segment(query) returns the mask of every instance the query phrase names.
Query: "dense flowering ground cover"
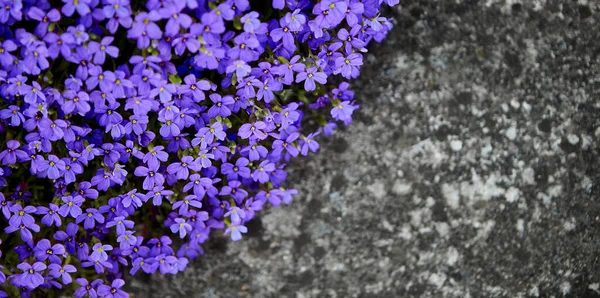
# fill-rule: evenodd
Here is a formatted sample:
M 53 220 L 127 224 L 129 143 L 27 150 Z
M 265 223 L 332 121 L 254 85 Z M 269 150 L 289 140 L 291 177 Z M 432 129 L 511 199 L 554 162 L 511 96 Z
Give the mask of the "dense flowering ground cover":
M 280 0 L 268 1 L 228 0 L 159 0 L 141 1 L 117 0 L 0 0 L 0 221 L 4 230 L 1 247 L 0 297 L 47 295 L 58 288 L 80 297 L 126 297 L 123 278 L 126 274 L 149 273 L 173 274 L 185 269 L 189 261 L 203 253 L 200 245 L 207 240 L 212 230 L 220 230 L 237 242 L 247 230 L 245 226 L 267 203 L 274 206 L 289 204 L 297 190 L 284 188 L 285 166 L 289 159 L 319 150 L 315 137 L 321 133 L 329 135 L 339 122 L 350 123 L 353 111 L 358 107 L 348 83 L 335 77 L 350 79 L 358 77 L 366 46 L 373 40 L 380 42 L 391 28 L 390 20 L 380 16 L 381 5 L 395 5 L 399 0 Z

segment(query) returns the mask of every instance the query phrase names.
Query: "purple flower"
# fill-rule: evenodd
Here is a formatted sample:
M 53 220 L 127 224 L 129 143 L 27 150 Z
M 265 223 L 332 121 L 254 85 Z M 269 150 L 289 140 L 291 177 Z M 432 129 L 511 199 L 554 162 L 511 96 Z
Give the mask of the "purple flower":
M 272 155 L 279 156 L 283 150 L 284 150 L 292 156 L 296 157 L 299 153 L 299 151 L 292 143 L 300 136 L 298 132 L 293 132 L 288 135 L 284 130 L 281 134 L 281 139 L 273 141 L 273 148 Z
M 274 171 L 275 171 L 275 165 L 269 161 L 265 160 L 266 161 L 261 162 L 254 172 L 252 174 L 252 178 L 256 181 L 261 183 L 265 183 L 269 181 L 269 174 Z
M 319 147 L 319 143 L 314 140 L 314 137 L 318 135 L 320 133 L 318 132 L 314 133 L 312 133 L 305 137 L 300 139 L 301 153 L 303 155 L 307 155 L 309 150 L 313 152 L 317 151 Z
M 361 39 L 357 37 L 357 33 L 358 34 L 362 28 L 360 25 L 355 25 L 349 33 L 345 28 L 339 30 L 337 36 L 340 40 L 345 42 L 346 44 L 345 48 L 346 52 L 352 52 L 353 48 L 360 51 L 366 46 L 366 43 Z
M 10 119 L 9 124 L 12 126 L 19 126 L 22 124 L 21 123 L 25 122 L 25 118 L 21 112 L 19 107 L 14 105 L 12 105 L 7 108 L 2 110 L 0 110 L 0 119 L 5 120 L 6 120 Z
M 64 158 L 63 160 L 65 163 L 65 169 L 63 173 L 65 182 L 67 185 L 76 181 L 76 175 L 82 174 L 84 171 L 83 167 L 79 163 L 75 161 L 71 161 L 70 159 Z
M 250 219 L 254 218 L 255 212 L 258 211 L 262 210 L 264 204 L 265 203 L 259 200 L 254 200 L 254 198 L 251 198 L 247 200 L 244 206 L 245 208 L 246 220 L 250 220 Z
M 231 234 L 231 238 L 233 241 L 237 241 L 241 239 L 242 239 L 242 233 L 247 233 L 247 229 L 248 228 L 243 225 L 239 224 L 231 224 L 226 230 L 224 235 Z
M 167 153 L 163 151 L 164 147 L 162 146 L 157 146 L 149 150 L 149 153 L 148 151 L 143 158 L 143 162 L 148 164 L 149 167 L 153 168 L 157 168 L 160 166 L 160 162 L 166 162 L 169 156 L 168 153 Z
M 224 215 L 225 217 L 229 216 L 231 220 L 232 224 L 241 224 L 243 220 L 244 218 L 245 220 L 246 215 L 243 209 L 241 209 L 238 207 L 231 207 L 228 212 Z
M 258 100 L 263 99 L 266 103 L 270 103 L 275 97 L 273 91 L 277 92 L 282 90 L 283 88 L 282 84 L 278 81 L 274 79 L 266 79 L 265 81 L 260 83 L 258 87 L 257 98 Z
M 38 206 L 36 209 L 36 214 L 40 215 L 44 215 L 41 220 L 41 223 L 46 225 L 49 226 L 55 225 L 57 227 L 61 226 L 61 216 L 58 215 L 59 208 L 57 205 L 50 203 L 49 208 L 42 206 Z
M 110 245 L 104 245 L 101 243 L 97 243 L 93 246 L 92 250 L 93 249 L 91 256 L 90 254 L 90 259 L 94 261 L 104 261 L 108 260 L 108 256 L 107 251 L 110 251 L 114 248 Z
M 225 25 L 222 19 L 214 13 L 203 13 L 200 19 L 201 23 L 191 25 L 190 29 L 190 33 L 197 35 L 202 35 L 211 34 L 214 38 L 221 34 L 225 32 Z M 220 5 L 219 7 L 224 7 Z
M 120 245 L 120 249 L 122 250 L 126 250 L 137 243 L 137 240 L 132 231 L 125 231 L 125 232 L 121 234 L 117 237 L 117 241 Z
M 346 15 L 345 17 L 347 22 L 350 27 L 354 27 L 359 22 L 359 18 L 361 18 L 363 13 L 364 13 L 364 5 L 362 2 L 356 1 L 350 1 L 352 2 L 348 5 L 348 9 L 346 11 Z
M 7 67 L 12 66 L 12 65 L 16 58 L 12 55 L 9 53 L 14 51 L 18 48 L 16 44 L 11 40 L 7 39 L 2 42 L 0 42 L 0 64 L 7 69 L 9 68 Z M 0 17 L 1 19 L 1 15 L 0 13 Z
M 304 89 L 307 91 L 312 91 L 316 89 L 315 81 L 321 84 L 326 84 L 327 80 L 327 75 L 323 72 L 318 72 L 317 67 L 311 67 L 304 71 L 298 74 L 296 78 L 296 83 L 300 83 L 300 82 L 304 81 Z
M 229 73 L 235 73 L 238 78 L 242 78 L 246 76 L 251 72 L 251 68 L 245 61 L 241 60 L 235 60 L 229 66 L 228 65 L 226 70 L 228 74 Z
M 20 231 L 20 236 L 23 241 L 26 242 L 32 241 L 33 237 L 32 232 L 28 229 L 30 229 L 36 233 L 40 231 L 40 227 L 37 224 L 33 223 L 28 226 L 26 226 L 24 222 L 19 225 L 10 225 L 4 229 L 5 233 L 9 234 L 14 232 L 18 230 Z
M 273 0 L 272 3 L 273 8 L 280 10 L 283 10 L 285 6 L 285 0 Z
M 244 147 L 240 152 L 243 156 L 247 156 L 248 157 L 250 161 L 254 161 L 258 160 L 267 156 L 268 152 L 268 151 L 264 146 L 257 144 L 253 141 L 251 141 L 249 146 Z
M 48 32 L 48 27 L 50 22 L 56 22 L 60 20 L 61 16 L 60 12 L 56 9 L 50 9 L 47 13 L 35 6 L 30 8 L 27 14 L 30 18 L 39 21 L 39 22 L 34 31 L 37 36 L 42 37 Z
M 87 294 L 90 298 L 94 298 L 98 297 L 97 294 L 96 290 L 98 286 L 103 284 L 103 280 L 97 279 L 91 283 L 89 283 L 87 279 L 83 278 L 77 278 L 75 282 L 80 286 L 74 293 L 75 297 L 78 298 L 83 298 Z
M 97 190 L 93 189 L 91 183 L 86 181 L 81 181 L 78 185 L 77 189 L 74 194 L 76 198 L 77 197 L 93 199 L 97 199 L 99 194 Z
M 196 135 L 198 137 L 191 142 L 195 147 L 199 144 L 204 147 L 212 143 L 216 139 L 221 141 L 225 139 L 226 135 L 224 131 L 223 126 L 220 122 L 215 122 L 209 127 L 204 127 L 200 129 Z
M 334 119 L 342 121 L 346 124 L 350 123 L 352 119 L 351 117 L 354 110 L 358 108 L 358 106 L 353 105 L 351 102 L 347 101 L 342 101 L 331 109 L 331 115 Z
M 4 195 L 0 192 L 0 207 L 5 218 L 8 219 L 11 217 L 11 213 L 10 209 L 13 205 L 15 203 L 11 201 L 7 201 Z
M 335 74 L 339 74 L 341 73 L 343 77 L 349 79 L 358 77 L 359 73 L 359 68 L 363 63 L 363 59 L 361 54 L 357 53 L 352 53 L 346 57 L 340 57 L 336 59 L 335 64 L 336 68 L 333 73 Z
M 96 225 L 96 221 L 100 224 L 104 223 L 104 217 L 99 213 L 97 209 L 93 208 L 87 208 L 85 213 L 80 214 L 76 219 L 76 223 L 78 224 L 83 221 L 84 223 L 84 228 L 87 229 L 93 229 Z
M 183 238 L 187 235 L 186 234 L 192 231 L 192 226 L 183 219 L 181 218 L 176 218 L 173 223 L 170 227 L 170 229 L 172 233 L 177 233 L 178 231 L 180 238 L 184 239 Z
M 111 36 L 107 36 L 102 39 L 100 43 L 92 41 L 88 42 L 88 48 L 93 54 L 93 62 L 96 64 L 101 65 L 105 62 L 106 54 L 114 58 L 117 58 L 119 54 L 119 48 L 110 45 L 115 38 Z
M 90 104 L 89 103 L 90 99 L 88 93 L 81 91 L 78 92 L 70 90 L 66 90 L 62 97 L 63 101 L 62 108 L 65 113 L 69 114 L 73 113 L 77 113 L 83 116 L 84 115 L 91 110 Z
M 106 224 L 106 228 L 110 228 L 114 226 L 116 227 L 117 235 L 121 235 L 121 234 L 125 233 L 126 229 L 130 229 L 134 227 L 134 222 L 130 220 L 125 219 L 125 217 L 121 216 L 117 217 L 116 217 L 110 221 Z
M 26 227 L 31 227 L 35 225 L 35 220 L 30 214 L 34 213 L 37 209 L 32 206 L 27 206 L 23 208 L 20 204 L 16 204 L 10 207 L 10 211 L 14 213 L 9 220 L 9 226 L 18 226 L 22 224 Z
M 325 17 L 330 26 L 335 26 L 341 22 L 345 16 L 347 9 L 347 2 L 344 0 L 324 0 L 319 3 L 320 8 L 323 13 L 326 11 L 328 12 Z
M 211 106 L 208 112 L 209 117 L 213 118 L 217 116 L 226 117 L 231 116 L 231 111 L 229 108 L 229 106 L 233 105 L 234 101 L 232 96 L 226 96 L 222 97 L 218 94 L 214 93 L 209 95 L 210 100 L 215 104 Z
M 147 200 L 152 199 L 153 205 L 158 206 L 162 203 L 163 199 L 163 197 L 167 197 L 168 198 L 174 194 L 173 191 L 167 190 L 165 190 L 163 186 L 155 186 L 147 195 Z
M 249 32 L 247 33 L 252 33 L 260 27 L 260 20 L 258 19 L 259 15 L 257 12 L 253 11 L 243 16 L 240 20 L 244 27 L 244 31 Z
M 249 178 L 251 177 L 251 170 L 247 167 L 249 163 L 248 159 L 242 157 L 237 159 L 235 165 L 228 163 L 223 163 L 221 167 L 221 171 L 225 176 L 226 174 L 229 181 L 237 180 L 238 177 Z
M 184 180 L 188 178 L 190 169 L 194 171 L 199 172 L 202 168 L 202 167 L 196 158 L 196 160 L 190 156 L 185 156 L 181 158 L 181 162 L 177 162 L 170 164 L 167 168 L 168 173 L 175 173 L 176 177 L 180 180 Z
M 128 32 L 127 37 L 132 39 L 137 40 L 137 47 L 140 49 L 147 48 L 150 44 L 150 39 L 160 39 L 162 36 L 162 32 L 157 24 L 153 23 L 160 20 L 161 16 L 155 11 L 150 11 L 149 13 L 143 12 L 138 13 L 135 18 L 135 22 L 131 28 Z
M 235 42 L 235 46 L 228 50 L 228 57 L 232 59 L 239 59 L 247 62 L 257 60 L 258 56 L 256 50 L 260 45 L 259 41 L 257 40 L 255 36 L 248 34 L 242 34 L 235 37 L 234 42 Z
M 103 285 L 98 286 L 98 288 L 97 292 L 100 296 L 108 298 L 128 298 L 129 296 L 127 293 L 120 289 L 125 285 L 125 284 L 124 280 L 120 279 L 116 279 L 112 282 L 111 286 Z
M 198 199 L 202 199 L 206 193 L 206 190 L 211 187 L 213 187 L 213 182 L 210 178 L 202 177 L 198 174 L 194 174 L 189 177 L 190 182 L 185 185 L 183 189 L 186 192 L 192 189 L 194 194 L 196 195 Z
M 199 208 L 203 207 L 201 202 L 197 200 L 197 196 L 195 195 L 188 195 L 183 199 L 185 200 L 178 201 L 173 204 L 172 209 L 175 210 L 179 209 L 179 215 L 186 216 L 188 215 L 189 207 L 190 206 L 197 207 L 195 208 Z
M 283 84 L 290 85 L 294 82 L 294 72 L 303 72 L 307 66 L 305 64 L 298 62 L 301 57 L 298 55 L 292 57 L 289 63 L 283 64 L 273 69 L 273 73 L 279 75 L 283 77 L 282 82 Z
M 47 267 L 43 262 L 37 262 L 30 266 L 28 263 L 21 263 L 16 267 L 24 272 L 18 275 L 16 280 L 21 286 L 31 288 L 36 288 L 40 285 L 44 283 L 44 279 L 40 272 L 46 269 Z
M 163 19 L 168 19 L 166 24 L 165 31 L 166 34 L 171 36 L 175 35 L 179 33 L 180 27 L 185 29 L 189 28 L 192 23 L 192 18 L 186 14 L 181 12 L 185 7 L 186 3 L 182 1 L 177 1 L 165 6 L 158 11 L 160 15 Z
M 3 151 L 0 151 L 0 160 L 3 165 L 11 165 L 17 163 L 17 157 L 21 161 L 27 160 L 30 156 L 24 151 L 19 149 L 20 145 L 19 141 L 13 140 L 9 140 L 6 144 L 7 149 Z
M 239 181 L 230 181 L 229 180 L 228 185 L 224 186 L 223 187 L 220 192 L 219 195 L 224 196 L 230 196 L 234 198 L 237 204 L 241 204 L 242 201 L 248 196 L 248 192 L 242 188 L 242 183 Z
M 37 244 L 34 249 L 34 255 L 38 261 L 44 261 L 48 258 L 51 263 L 61 263 L 59 256 L 65 255 L 65 249 L 63 245 L 59 244 L 55 244 L 51 246 L 50 240 L 45 239 L 41 239 Z
M 263 130 L 266 128 L 266 124 L 262 121 L 258 121 L 252 124 L 248 123 L 243 124 L 240 128 L 238 132 L 238 135 L 243 139 L 255 138 L 256 139 L 262 140 L 266 139 L 267 135 L 266 134 Z
M 84 16 L 91 12 L 90 7 L 89 8 L 90 3 L 89 0 L 64 0 L 62 1 L 66 4 L 62 6 L 62 12 L 65 16 L 69 17 L 73 15 L 76 9 L 78 13 L 78 14 L 82 16 Z
M 151 190 L 155 186 L 161 186 L 164 182 L 164 177 L 161 173 L 157 172 L 159 166 L 151 167 L 138 166 L 135 170 L 134 174 L 139 177 L 145 177 L 143 183 L 143 190 Z
M 282 39 L 283 46 L 291 52 L 293 52 L 296 50 L 295 39 L 292 33 L 292 29 L 290 29 L 287 22 L 285 18 L 282 18 L 280 21 L 281 28 L 277 28 L 271 31 L 271 37 L 273 41 L 278 42 Z
M 59 209 L 58 213 L 65 218 L 68 214 L 69 215 L 74 218 L 76 218 L 83 213 L 81 209 L 80 206 L 84 201 L 84 199 L 80 196 L 73 197 L 71 196 L 65 196 L 61 198 L 64 203 Z
M 74 266 L 70 264 L 66 264 L 61 266 L 60 264 L 53 263 L 48 266 L 49 271 L 49 275 L 57 279 L 61 276 L 63 284 L 69 284 L 73 281 L 69 273 L 73 273 L 77 271 L 77 270 Z

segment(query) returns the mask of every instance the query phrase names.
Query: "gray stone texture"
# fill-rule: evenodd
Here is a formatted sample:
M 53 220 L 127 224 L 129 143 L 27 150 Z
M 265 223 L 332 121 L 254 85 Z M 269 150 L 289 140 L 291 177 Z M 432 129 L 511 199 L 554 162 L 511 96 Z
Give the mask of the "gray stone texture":
M 598 1 L 518 0 L 403 0 L 401 6 L 392 12 L 397 24 L 384 44 L 372 47 L 360 79 L 353 84 L 362 107 L 352 125 L 339 131 L 331 138 L 320 138 L 322 148 L 318 154 L 291 163 L 289 187 L 298 188 L 299 194 L 290 206 L 266 209 L 250 225 L 250 235 L 236 244 L 216 234 L 206 246 L 206 255 L 191 263 L 185 273 L 167 277 L 157 275 L 132 282 L 136 297 L 296 297 L 600 297 L 600 143 L 600 5 Z

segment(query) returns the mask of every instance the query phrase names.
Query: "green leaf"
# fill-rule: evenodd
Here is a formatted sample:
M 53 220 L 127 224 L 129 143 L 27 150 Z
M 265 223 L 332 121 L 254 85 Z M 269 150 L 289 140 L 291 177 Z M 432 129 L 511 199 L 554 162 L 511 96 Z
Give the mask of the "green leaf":
M 288 60 L 281 56 L 278 56 L 277 58 L 280 62 L 284 64 L 288 64 L 289 62 Z
M 182 83 L 182 79 L 180 78 L 178 74 L 170 74 L 169 77 L 169 81 L 174 84 L 180 84 Z

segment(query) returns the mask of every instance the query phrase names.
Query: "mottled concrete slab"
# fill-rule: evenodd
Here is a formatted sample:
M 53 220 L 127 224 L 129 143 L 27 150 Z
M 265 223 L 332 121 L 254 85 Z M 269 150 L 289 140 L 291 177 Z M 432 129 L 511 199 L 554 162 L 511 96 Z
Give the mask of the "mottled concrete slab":
M 363 106 L 354 124 L 322 143 L 321 153 L 291 165 L 291 185 L 301 193 L 289 207 L 266 210 L 251 226 L 251 236 L 237 243 L 215 237 L 208 245 L 205 256 L 191 265 L 185 273 L 172 277 L 155 276 L 132 283 L 139 297 L 579 297 L 600 297 L 600 145 L 600 8 L 597 1 L 520 0 L 434 0 L 404 1 L 397 13 L 397 25 L 384 45 L 373 49 L 361 79 L 356 83 L 357 97 Z

